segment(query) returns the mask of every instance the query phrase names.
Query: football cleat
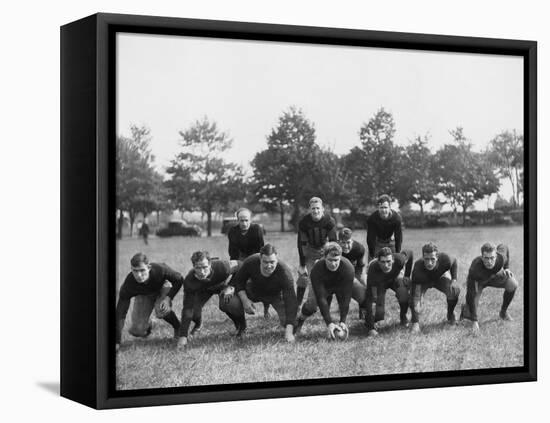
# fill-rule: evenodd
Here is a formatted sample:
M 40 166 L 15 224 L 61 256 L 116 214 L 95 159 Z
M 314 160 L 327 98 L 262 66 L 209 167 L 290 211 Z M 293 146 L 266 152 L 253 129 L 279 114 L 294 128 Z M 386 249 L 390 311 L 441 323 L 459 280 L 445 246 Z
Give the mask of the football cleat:
M 513 319 L 510 314 L 506 311 L 502 311 L 502 309 L 499 314 L 499 316 L 502 320 L 507 321 L 513 321 Z
M 419 323 L 417 322 L 416 322 L 412 324 L 411 328 L 411 332 L 415 333 L 419 333 L 420 331 Z
M 298 318 L 295 325 L 294 326 L 293 333 L 294 335 L 299 334 L 303 325 L 305 321 L 304 319 Z

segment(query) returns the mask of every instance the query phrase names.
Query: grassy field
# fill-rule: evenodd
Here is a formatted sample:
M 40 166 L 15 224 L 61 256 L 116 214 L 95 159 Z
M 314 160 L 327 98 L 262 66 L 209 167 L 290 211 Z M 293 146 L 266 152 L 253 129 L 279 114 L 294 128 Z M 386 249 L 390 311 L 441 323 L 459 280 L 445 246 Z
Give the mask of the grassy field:
M 352 300 L 347 321 L 350 328 L 350 338 L 345 342 L 331 342 L 325 339 L 325 327 L 319 312 L 307 320 L 295 344 L 285 344 L 275 311 L 271 309 L 271 317 L 268 321 L 261 316 L 248 316 L 249 335 L 241 342 L 233 337 L 234 325 L 217 307 L 217 297 L 213 297 L 206 305 L 203 314 L 203 328 L 199 336 L 190 343 L 185 351 L 177 351 L 171 328 L 165 321 L 153 320 L 153 333 L 146 339 L 136 339 L 124 331 L 120 350 L 117 357 L 117 390 L 304 379 L 366 375 L 509 367 L 523 365 L 523 227 L 509 227 L 453 228 L 422 230 L 406 229 L 404 247 L 413 249 L 416 259 L 420 257 L 421 245 L 428 241 L 435 241 L 440 249 L 457 257 L 459 265 L 459 283 L 462 289 L 459 303 L 455 312 L 458 318 L 461 303 L 465 302 L 465 278 L 472 259 L 479 254 L 480 245 L 485 241 L 504 242 L 511 248 L 511 268 L 519 281 L 519 288 L 509 310 L 515 321 L 503 322 L 498 317 L 503 291 L 487 287 L 481 298 L 479 315 L 481 332 L 477 337 L 470 335 L 470 323 L 462 322 L 453 327 L 446 325 L 446 301 L 444 295 L 433 289 L 427 292 L 421 317 L 421 334 L 413 334 L 399 326 L 398 305 L 392 291 L 387 292 L 386 319 L 377 338 L 368 338 L 362 321 L 358 319 L 357 304 Z M 204 249 L 221 258 L 227 258 L 227 239 L 218 235 L 211 238 L 152 238 L 146 247 L 140 239 L 124 239 L 118 242 L 118 260 L 117 289 L 129 270 L 129 259 L 137 251 L 145 252 L 153 262 L 164 262 L 186 275 L 191 267 L 190 256 L 194 250 Z M 278 248 L 280 258 L 297 271 L 296 235 L 289 233 L 267 233 L 266 240 Z M 174 309 L 180 317 L 182 305 L 181 291 L 174 300 Z M 353 237 L 364 243 L 366 232 L 358 230 Z M 332 311 L 337 312 L 336 300 Z M 130 311 L 126 324 L 128 328 Z

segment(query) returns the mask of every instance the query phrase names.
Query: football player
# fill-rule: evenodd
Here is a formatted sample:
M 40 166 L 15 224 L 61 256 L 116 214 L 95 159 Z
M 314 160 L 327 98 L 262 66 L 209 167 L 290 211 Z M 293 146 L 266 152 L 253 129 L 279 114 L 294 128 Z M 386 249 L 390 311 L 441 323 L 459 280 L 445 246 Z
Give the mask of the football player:
M 278 314 L 281 324 L 285 329 L 285 338 L 287 342 L 294 342 L 293 328 L 296 320 L 297 308 L 297 301 L 294 286 L 294 281 L 290 268 L 278 258 L 276 248 L 270 244 L 265 244 L 260 250 L 260 252 L 245 259 L 238 271 L 229 283 L 234 289 L 235 295 L 231 292 L 226 292 L 220 308 L 230 315 L 236 316 L 240 324 L 238 336 L 242 337 L 246 331 L 246 323 L 245 314 L 255 314 L 254 302 L 262 302 L 273 307 Z
M 493 287 L 503 289 L 503 300 L 499 315 L 502 320 L 509 321 L 513 319 L 507 311 L 518 287 L 518 283 L 514 275 L 509 268 L 509 252 L 508 247 L 503 244 L 498 245 L 498 247 L 491 243 L 484 243 L 481 248 L 481 256 L 476 257 L 472 262 L 467 277 L 467 287 L 466 302 L 463 306 L 460 318 L 466 318 L 473 321 L 472 330 L 475 335 L 479 332 L 478 313 L 478 309 L 479 299 L 483 290 L 487 287 Z
M 400 252 L 403 240 L 402 229 L 402 220 L 400 214 L 396 211 L 390 208 L 391 198 L 384 194 L 379 197 L 377 201 L 378 209 L 367 218 L 367 244 L 369 256 L 369 262 L 373 260 L 377 255 L 378 251 L 382 248 L 387 247 L 391 249 L 392 253 Z
M 365 287 L 359 282 L 355 280 L 354 268 L 350 261 L 342 256 L 342 249 L 337 242 L 329 242 L 324 248 L 324 257 L 315 263 L 311 271 L 311 279 L 312 289 L 298 316 L 295 332 L 299 332 L 305 320 L 319 309 L 326 324 L 329 338 L 335 339 L 337 330 L 343 330 L 347 332 L 346 320 L 352 295 L 359 304 L 363 304 L 366 298 Z M 339 308 L 339 323 L 333 322 L 327 298 L 331 297 L 336 296 Z
M 179 333 L 180 323 L 172 308 L 172 300 L 181 288 L 183 281 L 182 275 L 165 264 L 157 263 L 150 263 L 146 255 L 142 253 L 137 253 L 130 259 L 131 271 L 125 279 L 119 291 L 119 296 L 116 307 L 116 349 L 120 346 L 122 331 L 130 304 L 132 298 L 134 298 L 133 308 L 129 333 L 136 337 L 146 337 L 152 332 L 151 314 L 154 309 L 156 317 L 163 319 L 173 327 L 175 337 Z
M 435 288 L 445 294 L 447 299 L 447 320 L 451 325 L 456 323 L 454 311 L 459 298 L 460 289 L 457 283 L 457 259 L 439 251 L 435 244 L 430 242 L 426 244 L 422 248 L 422 259 L 417 260 L 414 265 L 412 273 L 410 296 L 412 331 L 417 333 L 420 329 L 419 322 L 419 307 L 422 297 L 429 288 Z
M 227 288 L 230 278 L 238 269 L 238 261 L 211 260 L 209 253 L 206 251 L 197 251 L 192 254 L 191 259 L 193 269 L 188 273 L 183 282 L 184 290 L 184 299 L 183 303 L 181 327 L 179 332 L 178 347 L 182 348 L 186 346 L 189 338 L 196 334 L 201 329 L 202 319 L 202 309 L 206 302 L 214 295 L 220 295 L 219 303 L 222 303 L 221 293 Z M 242 323 L 237 316 L 228 313 L 238 331 Z M 191 331 L 189 331 L 192 320 L 194 325 Z
M 337 237 L 336 232 L 336 225 L 334 219 L 325 213 L 322 200 L 318 197 L 312 197 L 309 201 L 309 212 L 299 221 L 297 242 L 298 246 L 299 260 L 297 287 L 297 298 L 299 306 L 302 303 L 307 287 L 311 285 L 309 276 L 314 263 L 318 260 L 323 257 L 323 246 L 329 241 L 336 241 Z
M 409 299 L 409 292 L 410 278 L 413 260 L 413 255 L 411 250 L 404 250 L 399 253 L 393 253 L 389 247 L 384 247 L 378 251 L 376 259 L 369 263 L 367 274 L 367 291 L 366 324 L 369 336 L 376 336 L 378 333 L 374 326 L 374 322 L 384 320 L 385 316 L 385 295 L 388 288 L 392 289 L 395 293 L 400 307 L 400 322 L 402 326 L 408 325 L 407 315 Z M 373 317 L 372 308 L 372 303 L 374 299 L 376 311 Z
M 246 208 L 240 208 L 236 213 L 238 224 L 230 228 L 227 234 L 229 242 L 228 248 L 230 260 L 237 260 L 242 261 L 251 255 L 259 252 L 260 248 L 264 246 L 264 231 L 262 226 L 251 221 L 252 217 L 251 211 Z M 264 303 L 264 318 L 269 318 L 269 305 Z

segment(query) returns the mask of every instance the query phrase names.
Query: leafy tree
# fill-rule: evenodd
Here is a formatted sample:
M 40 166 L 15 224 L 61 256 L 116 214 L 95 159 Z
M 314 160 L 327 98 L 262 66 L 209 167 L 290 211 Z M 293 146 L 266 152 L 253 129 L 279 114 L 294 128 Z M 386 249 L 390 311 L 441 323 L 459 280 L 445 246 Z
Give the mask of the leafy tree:
M 462 208 L 464 225 L 466 221 L 466 213 L 475 201 L 497 192 L 500 184 L 486 154 L 479 153 L 472 151 L 472 145 L 464 135 L 462 127 L 458 127 L 450 132 L 454 139 L 454 143 L 444 145 L 435 155 L 434 175 L 441 193 L 448 199 L 456 215 L 458 206 Z
M 168 171 L 172 176 L 172 186 L 174 198 L 178 198 L 178 203 L 182 206 L 185 196 L 181 193 L 189 193 L 194 202 L 207 216 L 207 235 L 211 236 L 212 216 L 213 212 L 226 206 L 229 201 L 244 195 L 240 187 L 242 185 L 244 176 L 241 168 L 237 165 L 226 161 L 223 155 L 232 145 L 232 141 L 226 133 L 218 130 L 217 124 L 204 117 L 201 121 L 197 120 L 188 130 L 179 132 L 181 150 L 172 161 Z
M 292 222 L 297 221 L 299 214 L 299 205 L 307 203 L 309 197 L 319 194 L 315 186 L 315 171 L 319 154 L 319 148 L 315 141 L 316 137 L 314 125 L 307 119 L 302 111 L 294 106 L 292 106 L 280 116 L 278 123 L 267 138 L 267 149 L 256 154 L 252 162 L 255 193 L 257 200 L 272 207 L 277 207 L 281 216 L 281 231 L 284 231 L 284 212 L 286 207 L 293 206 Z
M 121 136 L 117 137 L 116 156 L 116 205 L 119 215 L 118 230 L 117 237 L 122 238 L 122 227 L 124 212 L 128 213 L 130 221 L 130 234 L 132 234 L 136 216 L 141 213 L 145 216 L 154 209 L 155 176 L 156 172 L 153 166 L 154 157 L 150 149 L 150 130 L 144 126 L 131 125 L 130 130 L 132 136 L 128 137 Z
M 358 158 L 362 164 L 356 171 L 360 172 L 355 174 L 356 188 L 362 199 L 362 205 L 373 204 L 378 196 L 382 194 L 395 195 L 398 176 L 399 157 L 402 150 L 394 144 L 395 126 L 392 114 L 381 107 L 369 121 L 360 128 L 359 135 L 362 144 L 361 148 L 362 152 Z
M 490 160 L 498 169 L 498 176 L 502 178 L 507 178 L 511 183 L 513 195 L 512 200 L 514 208 L 520 204 L 520 196 L 523 191 L 523 180 L 522 175 L 524 167 L 523 148 L 523 135 L 518 134 L 515 130 L 511 131 L 503 131 L 491 140 L 488 152 Z
M 417 136 L 412 143 L 406 146 L 400 158 L 399 177 L 396 189 L 396 196 L 402 206 L 409 202 L 420 205 L 421 221 L 422 227 L 424 223 L 424 209 L 425 205 L 434 199 L 438 192 L 438 186 L 433 174 L 434 164 L 434 156 L 427 144 L 429 139 L 427 135 L 423 137 Z

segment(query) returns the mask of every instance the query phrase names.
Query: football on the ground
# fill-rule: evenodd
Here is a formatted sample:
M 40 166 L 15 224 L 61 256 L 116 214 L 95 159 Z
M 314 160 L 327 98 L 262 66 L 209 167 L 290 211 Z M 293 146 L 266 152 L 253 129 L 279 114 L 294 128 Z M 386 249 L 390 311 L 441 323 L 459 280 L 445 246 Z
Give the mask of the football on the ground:
M 348 339 L 349 333 L 348 329 L 346 326 L 342 327 L 343 326 L 338 326 L 334 333 L 335 333 L 335 339 L 337 340 L 344 341 Z

